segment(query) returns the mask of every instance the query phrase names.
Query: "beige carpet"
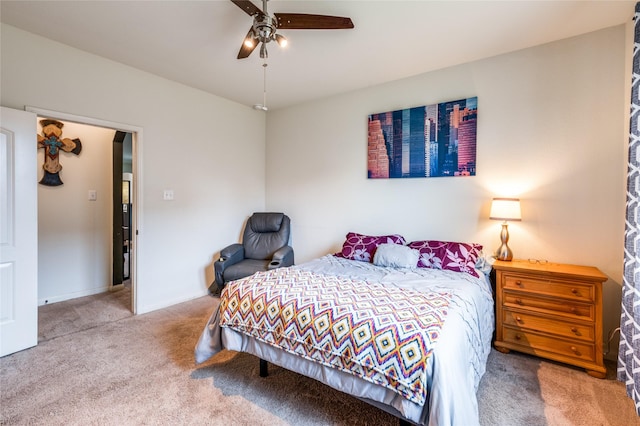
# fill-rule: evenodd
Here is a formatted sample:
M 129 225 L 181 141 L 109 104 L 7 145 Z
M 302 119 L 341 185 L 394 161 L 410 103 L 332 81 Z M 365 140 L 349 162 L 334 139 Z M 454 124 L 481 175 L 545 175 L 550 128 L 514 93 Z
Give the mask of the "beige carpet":
M 41 343 L 51 339 L 89 329 L 108 323 L 116 321 L 132 316 L 131 291 L 129 286 L 123 286 L 118 291 L 103 293 L 91 296 L 78 298 L 62 302 L 40 306 L 38 310 L 38 342 Z
M 132 316 L 128 308 L 128 294 L 118 292 L 44 306 L 40 308 L 40 337 L 38 346 L 0 359 L 0 425 L 398 425 L 397 419 L 373 407 L 312 380 L 271 365 L 269 378 L 258 377 L 258 360 L 249 355 L 224 351 L 206 363 L 196 366 L 193 360 L 193 348 L 218 298 L 205 297 L 144 315 Z M 608 380 L 599 380 L 586 375 L 583 371 L 516 353 L 504 354 L 492 350 L 478 393 L 481 425 L 640 425 L 623 385 L 614 379 L 612 366 Z

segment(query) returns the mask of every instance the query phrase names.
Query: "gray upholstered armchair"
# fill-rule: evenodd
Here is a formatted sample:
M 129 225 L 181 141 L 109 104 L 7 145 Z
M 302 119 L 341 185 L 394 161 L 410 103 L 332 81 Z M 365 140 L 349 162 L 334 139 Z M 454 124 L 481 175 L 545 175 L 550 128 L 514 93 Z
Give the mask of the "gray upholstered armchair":
M 215 281 L 209 288 L 209 294 L 219 294 L 222 289 L 227 282 L 245 277 L 259 271 L 263 271 L 294 265 L 294 249 L 289 245 L 290 229 L 290 218 L 282 213 L 254 213 L 248 220 L 243 233 L 243 242 L 230 245 L 221 250 L 219 260 L 214 262 Z

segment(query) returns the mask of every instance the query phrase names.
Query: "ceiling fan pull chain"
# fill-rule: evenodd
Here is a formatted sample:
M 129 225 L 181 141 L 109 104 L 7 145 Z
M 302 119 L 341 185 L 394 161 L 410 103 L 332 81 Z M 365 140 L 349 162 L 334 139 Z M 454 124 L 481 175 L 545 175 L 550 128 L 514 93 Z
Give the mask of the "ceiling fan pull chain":
M 267 81 L 266 76 L 267 64 L 266 59 L 263 64 L 263 106 L 266 110 L 267 105 L 266 103 L 267 85 L 266 87 Z

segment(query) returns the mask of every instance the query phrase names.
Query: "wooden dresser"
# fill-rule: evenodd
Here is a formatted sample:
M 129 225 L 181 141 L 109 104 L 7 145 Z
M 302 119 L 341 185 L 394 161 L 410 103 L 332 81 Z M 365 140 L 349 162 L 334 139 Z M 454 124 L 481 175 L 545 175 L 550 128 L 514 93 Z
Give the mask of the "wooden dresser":
M 494 343 L 496 349 L 504 353 L 514 350 L 585 368 L 588 374 L 594 377 L 605 378 L 606 372 L 603 361 L 602 302 L 602 283 L 608 279 L 601 271 L 594 267 L 573 265 L 533 262 L 526 260 L 514 260 L 512 261 L 496 261 L 493 266 L 496 277 L 496 339 Z

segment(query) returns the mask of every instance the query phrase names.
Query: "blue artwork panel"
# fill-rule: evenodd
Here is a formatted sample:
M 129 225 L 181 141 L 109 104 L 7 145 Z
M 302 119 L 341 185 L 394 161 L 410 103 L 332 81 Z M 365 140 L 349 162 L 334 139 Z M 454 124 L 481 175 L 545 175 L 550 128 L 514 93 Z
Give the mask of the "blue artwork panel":
M 368 115 L 368 178 L 398 178 L 460 176 L 475 176 L 476 170 L 477 96 L 455 101 Z

